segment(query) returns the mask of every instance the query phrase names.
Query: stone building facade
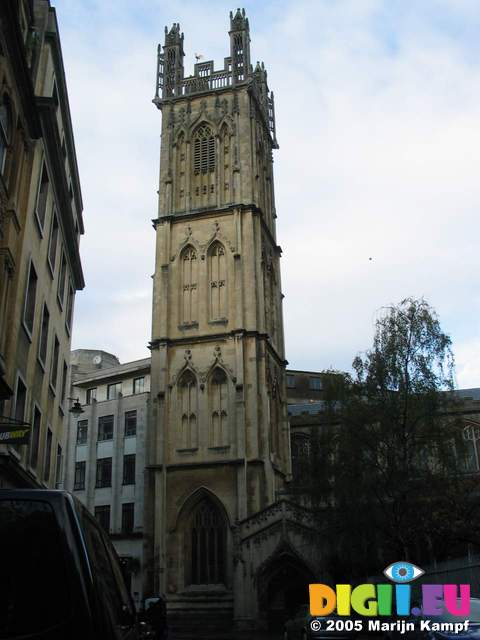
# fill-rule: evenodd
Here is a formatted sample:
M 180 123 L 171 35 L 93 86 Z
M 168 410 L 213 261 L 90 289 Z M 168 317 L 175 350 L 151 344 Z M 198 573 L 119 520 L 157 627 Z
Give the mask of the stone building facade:
M 83 232 L 82 201 L 58 27 L 55 11 L 47 0 L 5 0 L 0 3 L 0 434 L 0 486 L 55 487 L 61 478 L 65 431 L 68 409 L 70 337 L 76 291 L 85 287 L 79 253 L 80 236 Z M 12 433 L 26 433 L 24 444 L 4 444 Z
M 70 414 L 68 443 L 66 459 L 64 488 L 74 493 L 99 520 L 109 534 L 118 553 L 123 562 L 129 587 L 138 607 L 143 597 L 142 573 L 144 569 L 143 546 L 145 443 L 149 409 L 150 373 L 150 358 L 121 364 L 114 355 L 102 351 L 81 349 L 72 352 L 72 377 L 71 396 L 78 399 L 83 411 L 80 415 Z
M 152 410 L 147 449 L 146 512 L 147 591 L 164 592 L 173 626 L 193 614 L 207 626 L 209 619 L 245 627 L 268 623 L 269 611 L 284 607 L 286 589 L 305 588 L 306 576 L 313 573 L 318 559 L 303 557 L 304 537 L 310 535 L 309 515 L 281 498 L 290 475 L 290 441 L 286 405 L 285 366 L 280 265 L 281 248 L 277 245 L 272 153 L 277 147 L 273 95 L 269 92 L 264 64 L 251 65 L 249 22 L 243 10 L 230 15 L 229 52 L 222 70 L 215 71 L 212 61 L 196 63 L 193 76 L 184 77 L 183 35 L 178 24 L 165 31 L 165 42 L 158 55 L 158 84 L 154 103 L 162 111 L 161 158 L 158 217 L 154 220 L 156 243 L 151 351 Z

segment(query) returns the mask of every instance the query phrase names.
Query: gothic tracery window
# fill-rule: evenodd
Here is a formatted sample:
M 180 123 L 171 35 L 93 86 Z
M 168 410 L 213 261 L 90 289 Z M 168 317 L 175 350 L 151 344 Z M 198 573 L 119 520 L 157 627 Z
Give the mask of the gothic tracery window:
M 190 371 L 186 371 L 182 376 L 178 385 L 181 433 L 180 435 L 182 448 L 197 448 L 197 414 L 198 410 L 197 395 L 197 384 L 194 374 Z
M 228 443 L 228 386 L 226 374 L 221 368 L 216 368 L 212 375 L 210 383 L 211 426 L 211 446 L 226 446 Z
M 0 103 L 0 173 L 3 173 L 5 166 L 5 161 L 7 153 L 7 150 L 11 141 L 12 123 L 12 117 L 10 103 L 8 96 L 5 95 Z
M 210 288 L 210 320 L 217 320 L 226 318 L 227 313 L 226 264 L 225 248 L 221 243 L 215 242 L 210 248 L 208 253 Z
M 292 476 L 295 483 L 304 484 L 307 482 L 309 475 L 310 455 L 311 447 L 310 437 L 306 434 L 293 436 L 291 443 Z
M 198 276 L 198 268 L 197 253 L 193 246 L 188 245 L 182 252 L 181 257 L 182 281 L 182 306 L 181 315 L 183 324 L 191 324 L 198 321 L 197 312 L 197 298 Z
M 186 209 L 186 163 L 186 148 L 185 137 L 182 133 L 178 138 L 176 144 L 176 208 L 181 211 Z
M 189 580 L 190 584 L 220 584 L 225 583 L 226 549 L 226 527 L 224 518 L 217 507 L 208 499 L 204 499 L 198 505 L 192 515 L 190 522 L 190 573 Z
M 204 123 L 196 129 L 193 138 L 193 167 L 192 198 L 194 206 L 201 207 L 215 204 L 216 200 L 216 142 L 211 128 L 208 124 Z

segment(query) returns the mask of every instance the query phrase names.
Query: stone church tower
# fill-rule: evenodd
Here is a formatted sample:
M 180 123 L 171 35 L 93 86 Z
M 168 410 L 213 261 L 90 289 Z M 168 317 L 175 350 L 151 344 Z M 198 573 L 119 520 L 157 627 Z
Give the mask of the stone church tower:
M 269 92 L 264 64 L 251 65 L 249 25 L 244 10 L 230 15 L 230 51 L 222 70 L 214 70 L 213 61 L 195 63 L 193 76 L 185 77 L 183 39 L 179 24 L 165 30 L 165 43 L 158 53 L 158 85 L 154 102 L 162 113 L 161 153 L 158 216 L 154 221 L 156 233 L 156 262 L 153 299 L 152 360 L 152 426 L 148 444 L 147 513 L 150 589 L 166 593 L 170 612 L 212 611 L 218 616 L 242 621 L 256 609 L 248 600 L 253 578 L 243 559 L 241 524 L 274 504 L 290 473 L 289 429 L 286 412 L 284 339 L 280 271 L 280 249 L 276 240 L 272 153 L 276 148 L 273 94 Z

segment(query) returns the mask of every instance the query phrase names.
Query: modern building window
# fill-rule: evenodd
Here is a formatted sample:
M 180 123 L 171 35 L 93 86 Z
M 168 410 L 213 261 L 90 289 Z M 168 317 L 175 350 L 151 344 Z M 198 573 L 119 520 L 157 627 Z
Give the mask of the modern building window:
M 10 103 L 8 96 L 4 95 L 0 105 L 0 173 L 3 174 L 5 168 L 7 152 L 9 146 L 11 142 L 12 124 L 12 119 Z
M 113 440 L 114 420 L 114 415 L 108 415 L 99 417 L 98 422 L 98 441 Z
M 79 420 L 77 423 L 77 444 L 82 445 L 87 443 L 88 435 L 88 420 Z
M 31 336 L 33 332 L 36 299 L 37 281 L 38 280 L 36 272 L 32 262 L 30 262 L 26 291 L 24 314 L 24 323 Z
M 97 461 L 96 474 L 96 488 L 111 487 L 112 471 L 112 458 L 111 457 L 107 458 L 99 459 Z
M 50 315 L 46 304 L 44 304 L 43 307 L 42 319 L 40 331 L 39 348 L 39 354 L 38 356 L 40 361 L 45 368 L 46 364 L 47 353 L 48 343 L 48 335 Z
M 44 228 L 48 195 L 49 187 L 49 180 L 48 173 L 45 161 L 43 161 L 38 188 L 35 210 L 36 217 L 42 233 Z
M 134 503 L 123 503 L 122 506 L 122 532 L 127 534 L 133 532 L 134 526 Z
M 123 383 L 119 382 L 117 383 L 109 384 L 107 388 L 107 399 L 109 400 L 116 399 L 121 394 L 122 388 L 122 384 Z
M 97 389 L 96 387 L 94 388 L 90 388 L 86 390 L 86 404 L 88 405 L 92 404 L 92 402 L 96 400 Z
M 74 490 L 85 490 L 86 466 L 86 461 L 75 462 L 75 471 L 74 486 Z
M 287 388 L 295 388 L 296 386 L 296 379 L 295 375 L 289 374 L 287 374 L 286 379 L 286 384 Z
M 58 487 L 62 481 L 63 469 L 63 463 L 62 448 L 60 444 L 57 445 L 56 469 L 55 478 L 56 486 Z
M 139 377 L 134 379 L 133 384 L 133 393 L 135 394 L 139 394 L 144 392 L 145 384 L 145 378 L 143 377 Z
M 25 418 L 26 396 L 27 391 L 25 386 L 21 378 L 17 378 L 17 386 L 16 393 L 15 404 L 14 419 L 20 422 L 23 422 Z
M 62 252 L 60 272 L 59 277 L 58 284 L 57 297 L 60 304 L 63 308 L 64 301 L 65 291 L 65 286 L 67 266 L 66 257 L 64 252 Z
M 104 505 L 102 506 L 95 506 L 94 513 L 95 517 L 100 525 L 107 534 L 110 530 L 110 505 Z
M 310 377 L 309 380 L 309 388 L 312 390 L 318 391 L 322 390 L 322 381 L 320 378 L 316 377 Z
M 125 412 L 125 436 L 136 436 L 137 420 L 137 410 L 133 410 Z
M 30 464 L 32 468 L 37 468 L 38 458 L 39 444 L 41 424 L 41 414 L 36 404 L 34 407 L 32 423 L 31 435 L 30 444 Z
M 56 261 L 58 240 L 58 234 L 59 230 L 57 216 L 54 210 L 52 217 L 48 250 L 48 261 L 52 274 L 54 273 L 56 265 Z
M 51 428 L 47 428 L 47 433 L 45 453 L 44 470 L 44 478 L 45 482 L 48 482 L 50 478 L 51 459 L 52 439 L 53 438 Z
M 50 383 L 53 389 L 56 390 L 58 371 L 59 351 L 60 347 L 59 342 L 56 334 L 54 338 L 54 343 L 52 356 L 51 367 L 51 372 Z
M 124 455 L 123 472 L 123 485 L 135 484 L 135 458 L 136 458 L 135 454 Z

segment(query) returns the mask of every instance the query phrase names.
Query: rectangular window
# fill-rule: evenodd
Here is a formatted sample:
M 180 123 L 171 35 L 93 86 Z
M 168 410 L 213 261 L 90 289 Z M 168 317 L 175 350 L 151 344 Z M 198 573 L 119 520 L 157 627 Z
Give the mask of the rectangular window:
M 64 360 L 63 365 L 62 382 L 61 403 L 65 404 L 68 373 L 68 367 L 65 361 Z
M 36 299 L 37 279 L 38 280 L 36 272 L 32 262 L 31 261 L 29 271 L 26 289 L 24 316 L 24 323 L 31 336 L 33 332 Z
M 116 399 L 121 393 L 122 388 L 122 384 L 120 381 L 119 383 L 109 384 L 107 388 L 107 399 L 109 400 Z
M 145 381 L 144 377 L 139 377 L 134 379 L 133 384 L 133 393 L 135 394 L 139 394 L 144 392 Z
M 52 432 L 48 427 L 47 431 L 46 446 L 45 452 L 44 471 L 44 478 L 45 482 L 48 482 L 50 477 L 51 457 L 52 441 L 53 435 L 52 437 Z
M 48 261 L 52 274 L 54 273 L 56 265 L 56 261 L 58 240 L 58 234 L 59 230 L 56 212 L 54 211 L 52 216 L 52 220 L 50 234 L 48 252 Z
M 58 284 L 57 297 L 60 304 L 63 307 L 64 300 L 65 286 L 67 265 L 65 253 L 62 252 L 60 272 L 59 277 Z
M 137 418 L 137 411 L 135 410 L 125 412 L 125 436 L 136 436 Z
M 32 468 L 37 468 L 38 458 L 39 443 L 41 424 L 41 414 L 38 408 L 34 406 L 31 435 L 30 446 L 30 464 Z
M 50 383 L 53 389 L 56 389 L 58 370 L 59 351 L 60 345 L 57 337 L 55 334 L 54 340 L 54 344 L 52 356 L 51 366 L 51 370 Z
M 110 527 L 110 505 L 105 505 L 103 506 L 96 506 L 94 510 L 95 517 L 100 525 L 106 533 L 109 533 Z
M 37 220 L 40 228 L 43 233 L 45 220 L 47 200 L 49 187 L 49 179 L 46 165 L 44 160 L 42 167 L 38 189 L 35 210 Z
M 19 377 L 17 381 L 17 386 L 15 404 L 14 419 L 20 422 L 23 422 L 25 417 L 26 397 L 26 388 L 22 380 Z
M 295 375 L 287 374 L 286 378 L 286 382 L 287 388 L 295 388 L 296 386 L 296 379 Z
M 112 458 L 97 459 L 96 476 L 96 488 L 111 487 L 112 469 Z
M 86 464 L 85 460 L 80 462 L 76 462 L 75 467 L 74 490 L 78 491 L 79 490 L 85 490 Z
M 123 503 L 122 506 L 122 533 L 132 533 L 134 528 L 134 503 Z
M 77 444 L 82 445 L 87 443 L 88 433 L 88 420 L 79 420 L 77 423 Z
M 62 481 L 63 467 L 62 447 L 58 443 L 57 447 L 56 470 L 55 478 L 56 486 L 58 487 Z
M 135 484 L 135 458 L 136 458 L 135 454 L 124 455 L 123 474 L 123 485 Z
M 322 382 L 320 378 L 314 377 L 316 378 L 313 377 L 309 378 L 309 388 L 312 390 L 318 391 L 322 390 Z
M 88 405 L 92 404 L 92 402 L 96 400 L 96 398 L 97 388 L 88 388 L 86 392 L 86 404 Z
M 48 335 L 50 315 L 46 304 L 44 304 L 43 309 L 41 327 L 39 345 L 39 360 L 45 368 L 46 362 L 48 343 Z
M 113 440 L 114 419 L 113 415 L 99 417 L 98 422 L 98 441 Z
M 69 284 L 67 294 L 67 301 L 66 320 L 66 324 L 69 331 L 71 331 L 72 323 L 73 306 L 74 298 L 74 290 L 71 284 Z

